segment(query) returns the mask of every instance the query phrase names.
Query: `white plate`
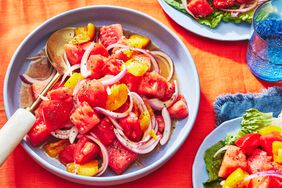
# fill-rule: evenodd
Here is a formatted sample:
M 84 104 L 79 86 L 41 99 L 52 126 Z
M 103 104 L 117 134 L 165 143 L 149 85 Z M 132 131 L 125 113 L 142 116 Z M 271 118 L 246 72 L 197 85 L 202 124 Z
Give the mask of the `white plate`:
M 186 29 L 198 35 L 212 39 L 224 41 L 236 41 L 247 40 L 250 38 L 251 34 L 251 25 L 249 24 L 243 23 L 239 24 L 222 22 L 215 28 L 213 29 L 206 26 L 200 24 L 192 18 L 179 11 L 175 9 L 169 5 L 163 0 L 158 0 L 163 9 L 172 20 Z

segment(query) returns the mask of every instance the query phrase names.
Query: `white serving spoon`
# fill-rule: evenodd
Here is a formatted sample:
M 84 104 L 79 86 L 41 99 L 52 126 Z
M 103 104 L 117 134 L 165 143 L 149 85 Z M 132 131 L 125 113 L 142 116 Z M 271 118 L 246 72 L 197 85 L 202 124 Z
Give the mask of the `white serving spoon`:
M 27 109 L 20 108 L 15 112 L 0 130 L 0 167 L 6 159 L 29 131 L 35 122 L 36 118 L 33 113 L 36 108 L 41 102 L 41 98 L 37 97 L 30 107 L 25 108 Z M 57 82 L 67 69 L 67 65 L 64 59 L 64 45 L 70 41 L 75 35 L 75 28 L 69 27 L 68 28 L 64 28 L 55 32 L 49 37 L 47 41 L 45 51 L 46 49 L 46 54 L 50 62 L 57 72 L 50 82 L 48 84 L 41 93 L 41 96 L 45 96 L 45 95 L 53 85 Z

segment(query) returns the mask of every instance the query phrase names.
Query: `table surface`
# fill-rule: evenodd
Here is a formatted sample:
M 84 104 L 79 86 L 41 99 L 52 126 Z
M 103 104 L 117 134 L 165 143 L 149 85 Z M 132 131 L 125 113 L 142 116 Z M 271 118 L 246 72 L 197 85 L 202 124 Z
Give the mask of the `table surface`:
M 192 187 L 192 164 L 198 148 L 205 137 L 210 132 L 214 129 L 214 119 L 213 102 L 217 96 L 228 93 L 247 92 L 258 92 L 262 89 L 278 84 L 264 82 L 254 77 L 250 72 L 246 64 L 246 58 L 247 41 L 235 42 L 221 42 L 203 38 L 185 30 L 170 19 L 161 8 L 156 0 L 144 0 L 140 1 L 126 0 L 82 0 L 78 1 L 64 0 L 59 1 L 51 0 L 39 0 L 35 1 L 21 0 L 0 0 L 0 41 L 2 41 L 0 48 L 0 57 L 1 61 L 0 72 L 0 88 L 4 88 L 3 87 L 5 73 L 10 60 L 17 47 L 30 32 L 46 20 L 58 14 L 68 10 L 89 5 L 99 5 L 104 4 L 122 6 L 138 10 L 147 14 L 155 18 L 163 23 L 173 31 L 183 40 L 193 57 L 199 73 L 201 89 L 201 98 L 199 112 L 193 130 L 182 147 L 165 165 L 155 172 L 143 178 L 136 181 L 115 187 L 134 187 L 136 188 L 145 186 L 154 187 Z M 37 187 L 45 185 L 49 187 L 76 187 L 83 186 L 66 181 L 48 172 L 35 163 L 26 153 L 21 146 L 18 146 L 14 152 L 0 169 L 0 183 L 1 187 Z M 6 122 L 5 112 L 3 102 L 3 90 L 1 89 L 0 94 L 0 126 Z

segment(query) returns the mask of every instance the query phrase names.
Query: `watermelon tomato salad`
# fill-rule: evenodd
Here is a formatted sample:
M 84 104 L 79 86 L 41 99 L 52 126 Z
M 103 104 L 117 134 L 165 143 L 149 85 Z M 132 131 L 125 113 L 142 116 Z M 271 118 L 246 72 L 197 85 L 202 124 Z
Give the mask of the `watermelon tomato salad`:
M 37 80 L 25 74 L 20 76 L 24 84 L 31 85 L 34 99 L 39 97 L 43 100 L 36 110 L 36 122 L 26 137 L 33 146 L 41 146 L 50 157 L 56 158 L 65 165 L 68 172 L 86 176 L 101 176 L 108 167 L 117 174 L 122 174 L 132 164 L 138 160 L 138 156 L 152 152 L 159 145 L 165 145 L 168 141 L 172 131 L 173 121 L 188 117 L 188 109 L 186 101 L 183 96 L 179 93 L 177 81 L 174 74 L 174 68 L 171 58 L 163 52 L 152 47 L 153 45 L 149 38 L 138 34 L 126 33 L 120 24 L 107 25 L 97 28 L 90 22 L 87 26 L 75 28 L 75 37 L 65 45 L 65 59 L 68 69 L 55 86 L 43 97 L 40 93 L 52 77 L 54 73 L 47 79 L 42 81 Z
M 198 22 L 211 28 L 217 27 L 222 21 L 226 22 L 241 23 L 251 23 L 255 9 L 260 5 L 269 0 L 163 0 L 168 4 L 174 8 L 190 16 Z
M 272 113 L 263 113 L 255 109 L 249 109 L 243 116 L 241 124 L 241 128 L 238 133 L 232 134 L 228 134 L 225 140 L 220 141 L 208 149 L 205 153 L 204 160 L 205 158 L 206 167 L 209 174 L 209 179 L 204 184 L 204 188 L 282 188 L 282 117 L 276 118 L 272 117 Z

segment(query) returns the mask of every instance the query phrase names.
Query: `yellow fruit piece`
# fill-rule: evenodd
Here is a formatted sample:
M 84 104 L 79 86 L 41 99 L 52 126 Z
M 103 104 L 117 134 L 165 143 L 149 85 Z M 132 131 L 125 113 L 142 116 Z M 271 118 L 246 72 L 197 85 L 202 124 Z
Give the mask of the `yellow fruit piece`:
M 150 130 L 149 133 L 149 134 L 152 138 L 157 139 L 157 136 L 154 130 Z
M 90 23 L 88 23 L 88 25 L 84 27 L 79 27 L 75 29 L 75 34 L 74 38 L 68 43 L 75 44 L 79 44 L 91 41 L 93 39 L 95 32 L 95 28 L 94 24 Z
M 133 34 L 129 37 L 128 41 L 128 45 L 132 47 L 140 48 L 144 48 L 150 43 L 150 39 L 144 36 L 136 34 Z
M 146 101 L 144 101 L 144 102 L 151 117 L 154 115 L 154 112 L 152 108 L 148 102 Z
M 139 118 L 140 122 L 140 126 L 143 132 L 144 131 L 148 128 L 148 127 L 150 123 L 151 120 L 150 115 L 148 111 L 144 111 L 140 114 Z
M 74 173 L 76 174 L 77 170 L 77 169 L 79 165 L 74 163 L 68 163 L 67 165 L 66 163 L 66 168 L 67 172 Z
M 53 143 L 49 143 L 43 146 L 44 151 L 51 157 L 53 157 L 53 158 L 58 156 L 58 155 L 68 144 L 67 140 L 61 140 Z
M 106 103 L 106 108 L 109 110 L 113 111 L 118 109 L 119 108 L 127 101 L 128 97 L 128 89 L 126 85 L 124 84 L 121 84 L 117 85 L 113 85 L 110 89 L 110 95 L 108 95 Z
M 93 161 L 92 161 L 88 163 L 81 165 L 73 163 L 70 163 L 66 165 L 66 170 L 71 173 L 73 173 L 84 176 L 95 176 L 98 172 L 98 162 L 99 161 L 95 160 Z
M 67 87 L 71 89 L 74 89 L 78 82 L 84 79 L 83 76 L 79 73 L 73 73 L 71 77 L 65 82 L 64 87 Z
M 272 144 L 272 149 L 273 157 L 274 161 L 281 164 L 282 162 L 282 142 L 278 141 L 274 141 Z
M 277 132 L 281 133 L 282 132 L 282 128 L 277 126 L 271 125 L 270 126 L 264 127 L 259 130 L 258 133 L 262 135 L 268 134 L 272 132 Z
M 241 168 L 238 168 L 229 175 L 224 183 L 223 187 L 221 188 L 243 188 L 248 186 L 249 182 L 250 181 L 245 181 L 245 182 L 243 181 L 246 176 L 248 176 L 248 173 L 244 172 Z
M 133 59 L 128 60 L 125 64 L 127 67 L 127 72 L 128 72 L 135 76 L 142 76 L 147 72 L 149 68 L 148 65 L 141 61 Z

